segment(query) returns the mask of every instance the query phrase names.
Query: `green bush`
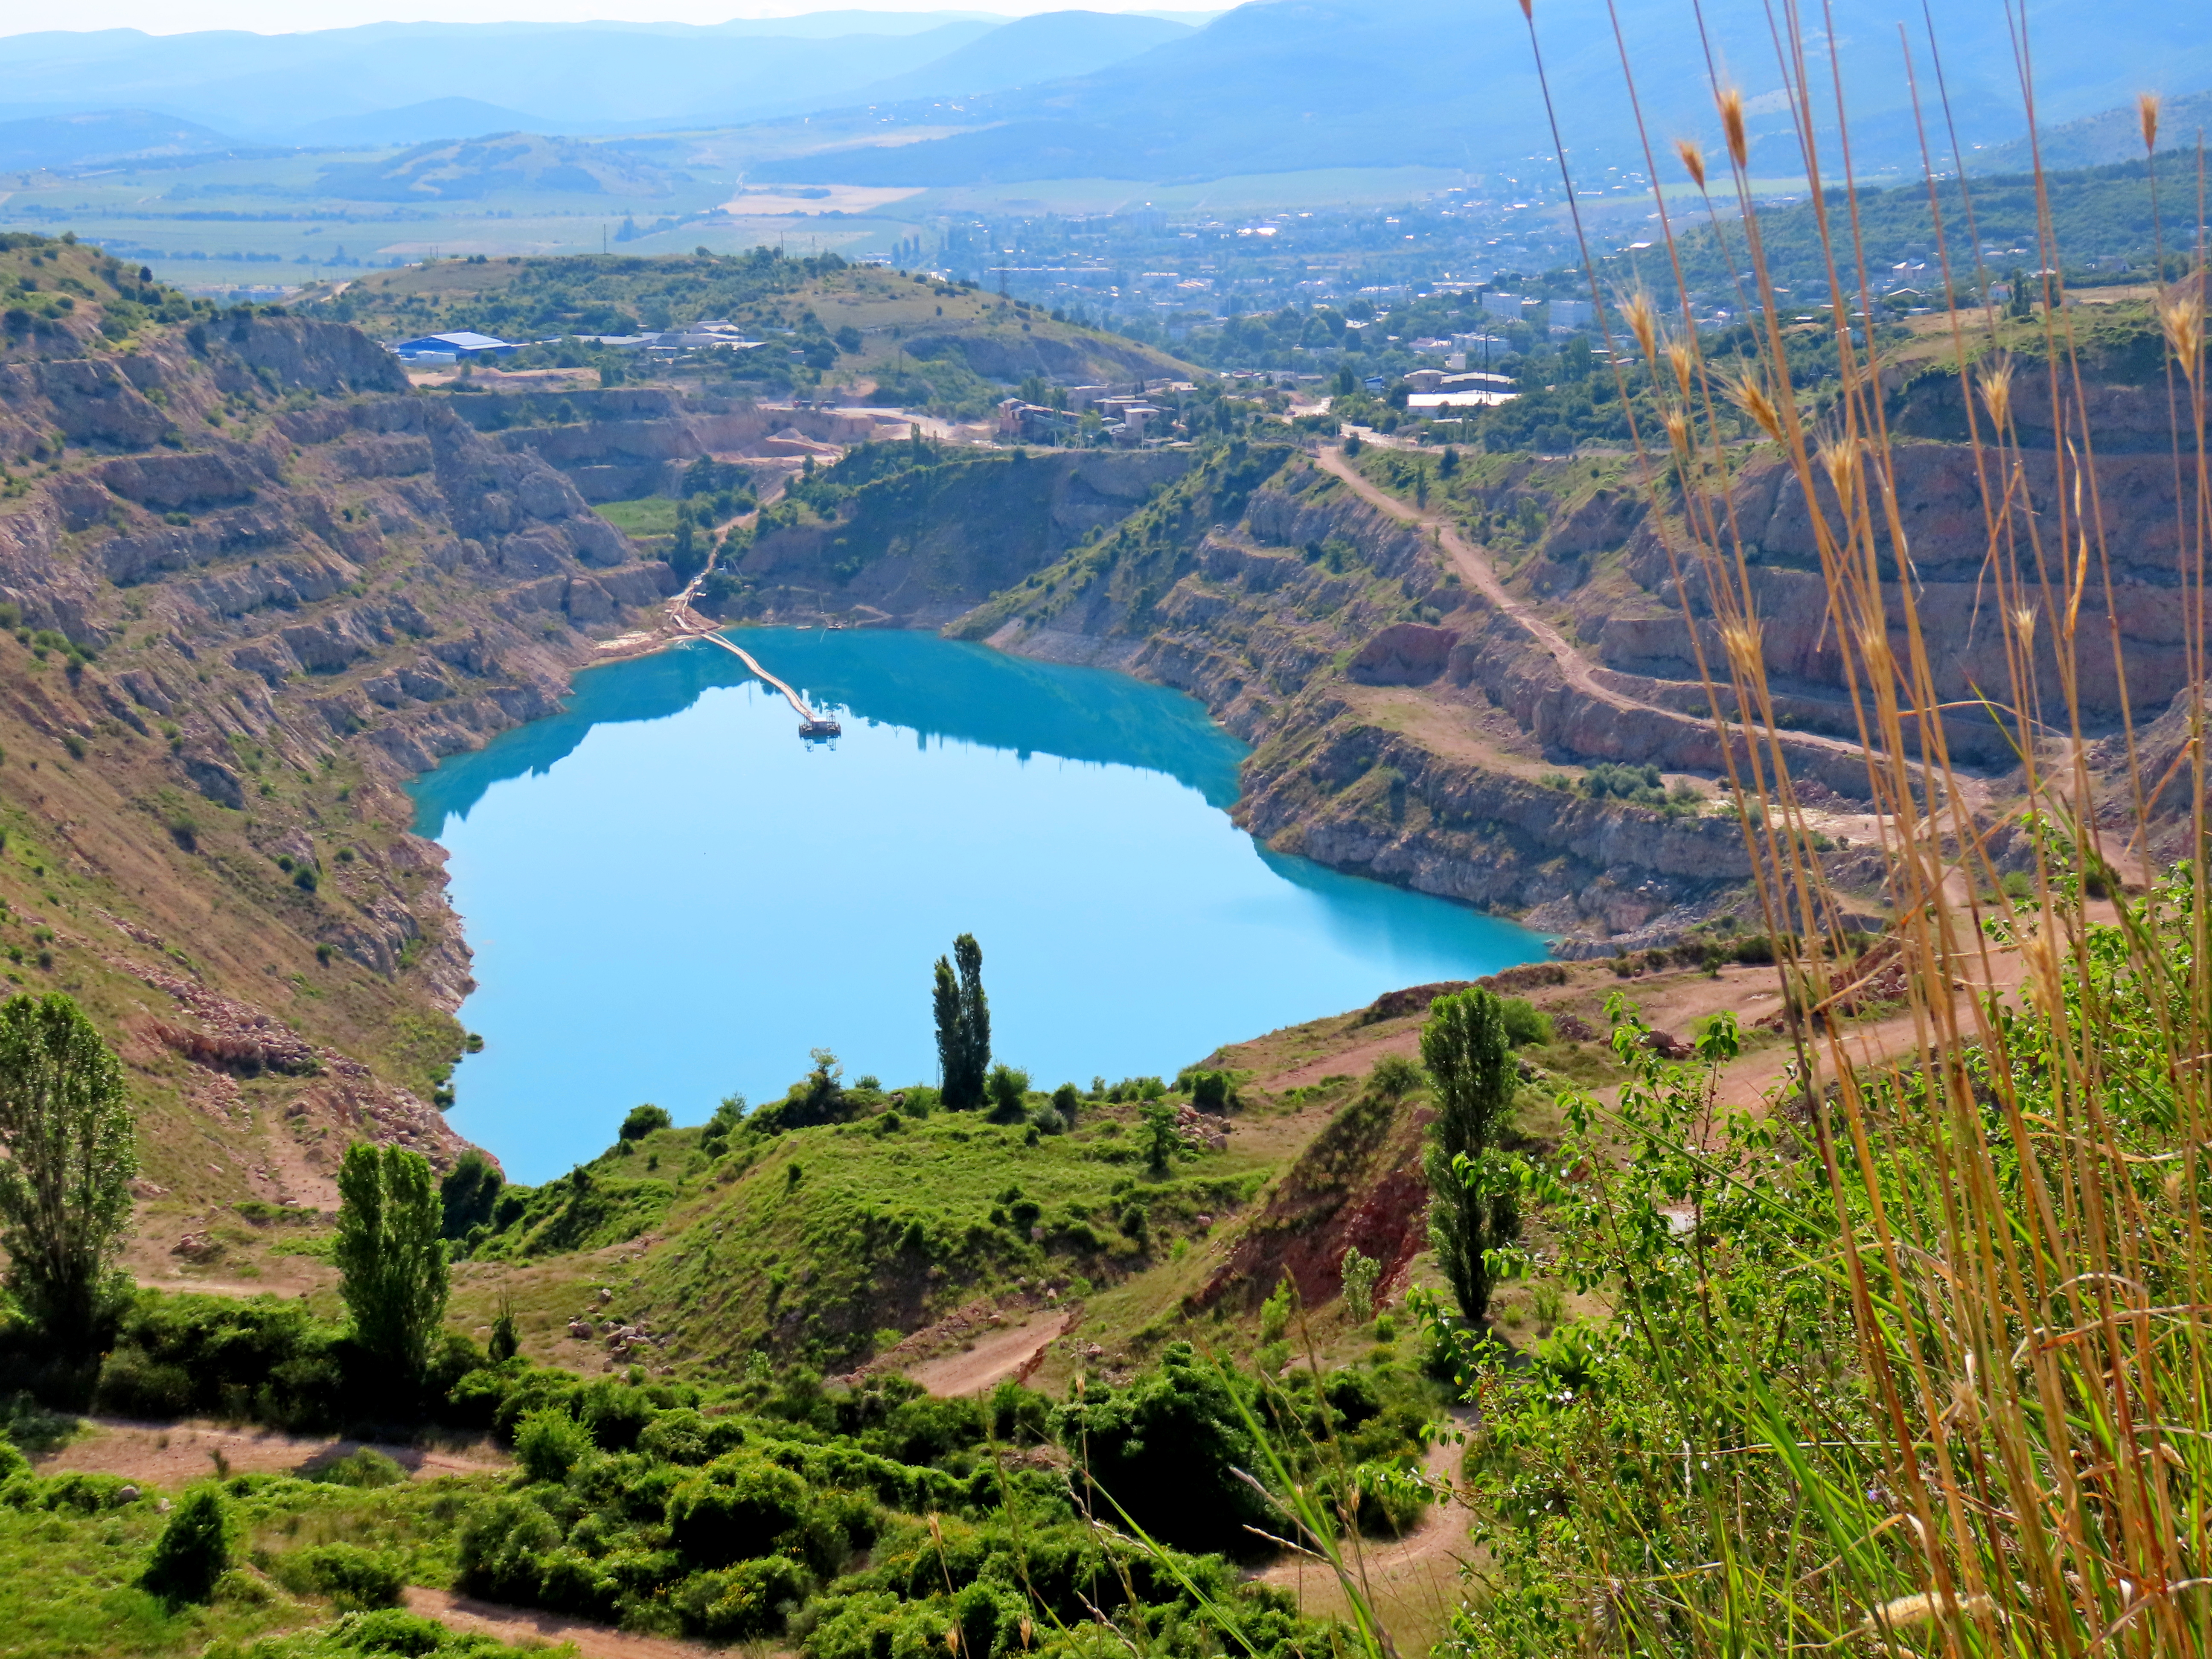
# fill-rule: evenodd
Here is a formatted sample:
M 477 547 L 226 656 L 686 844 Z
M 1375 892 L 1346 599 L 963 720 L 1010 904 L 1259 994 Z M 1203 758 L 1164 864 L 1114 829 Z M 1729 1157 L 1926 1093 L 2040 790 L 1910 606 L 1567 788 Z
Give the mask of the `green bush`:
M 1254 1468 L 1256 1452 L 1229 1390 L 1233 1374 L 1218 1369 L 1185 1342 L 1166 1346 L 1158 1367 L 1121 1388 L 1101 1386 L 1054 1412 L 1052 1428 L 1061 1445 L 1084 1452 L 1094 1513 L 1116 1525 L 1116 1505 L 1153 1535 L 1179 1548 L 1249 1555 L 1255 1547 L 1246 1525 L 1271 1528 L 1280 1524 L 1269 1504 L 1237 1471 Z
M 381 1552 L 341 1541 L 313 1546 L 279 1554 L 271 1565 L 271 1576 L 294 1594 L 326 1597 L 344 1611 L 362 1611 L 399 1605 L 405 1577 L 398 1565 Z
M 370 1386 L 356 1394 L 353 1380 L 366 1370 L 341 1328 L 316 1319 L 302 1304 L 267 1296 L 238 1298 L 142 1290 L 134 1296 L 120 1318 L 107 1364 L 103 1366 L 96 1396 L 103 1410 L 166 1419 L 199 1413 L 246 1419 L 291 1431 L 313 1432 L 337 1428 L 361 1402 L 374 1408 L 388 1405 L 388 1393 Z
M 392 1608 L 362 1613 L 349 1613 L 332 1625 L 313 1630 L 262 1638 L 246 1650 L 246 1659 L 351 1659 L 352 1656 L 394 1656 L 404 1659 L 521 1659 L 530 1650 L 506 1645 L 480 1632 L 454 1632 L 434 1620 Z M 219 1644 L 210 1651 L 234 1651 Z
M 807 1498 L 805 1485 L 796 1474 L 742 1452 L 718 1459 L 680 1486 L 668 1501 L 667 1516 L 671 1541 L 685 1558 L 704 1566 L 715 1567 L 768 1554 L 801 1520 Z
M 1538 1010 L 1527 999 L 1506 998 L 1502 1001 L 1501 1014 L 1508 1042 L 1513 1046 L 1543 1046 L 1550 1043 L 1553 1035 L 1553 1024 L 1550 1017 Z
M 552 1407 L 532 1411 L 520 1420 L 514 1436 L 515 1451 L 527 1477 L 533 1481 L 558 1482 L 566 1479 L 571 1469 L 593 1449 L 592 1437 L 563 1407 Z
M 672 1600 L 686 1627 L 694 1635 L 720 1641 L 744 1640 L 775 1635 L 782 1630 L 788 1611 L 804 1596 L 806 1586 L 803 1570 L 784 1555 L 769 1555 L 720 1571 L 694 1574 Z
M 654 1416 L 654 1403 L 648 1391 L 610 1379 L 599 1379 L 577 1392 L 571 1407 L 594 1443 L 606 1450 L 629 1450 L 636 1445 L 641 1433 Z
M 308 1471 L 309 1478 L 321 1483 L 364 1489 L 374 1489 L 405 1483 L 409 1478 L 407 1471 L 393 1459 L 368 1447 L 362 1447 L 350 1454 Z
M 635 1106 L 628 1113 L 618 1130 L 620 1140 L 638 1141 L 656 1132 L 672 1127 L 672 1118 L 666 1109 L 653 1104 L 647 1103 Z
M 538 1604 L 544 1575 L 540 1559 L 558 1549 L 562 1542 L 562 1528 L 532 1496 L 509 1492 L 473 1507 L 464 1518 L 456 1547 L 460 1588 L 495 1601 L 520 1605 Z
M 474 1226 L 490 1224 L 505 1184 L 504 1176 L 480 1151 L 472 1147 L 465 1151 L 440 1183 L 443 1237 L 452 1240 L 465 1237 Z
M 193 1405 L 194 1389 L 191 1376 L 180 1365 L 156 1362 L 137 1346 L 125 1346 L 112 1352 L 101 1365 L 94 1396 L 95 1407 L 100 1411 L 131 1418 L 167 1419 L 186 1415 Z
M 1001 1061 L 993 1066 L 985 1080 L 985 1091 L 992 1104 L 994 1115 L 1009 1121 L 1021 1115 L 1030 1081 L 1030 1075 L 1024 1071 Z
M 216 1490 L 203 1486 L 188 1494 L 163 1527 L 139 1583 L 153 1595 L 172 1602 L 204 1602 L 210 1597 L 216 1583 L 230 1566 L 232 1559 L 232 1520 L 228 1505 Z

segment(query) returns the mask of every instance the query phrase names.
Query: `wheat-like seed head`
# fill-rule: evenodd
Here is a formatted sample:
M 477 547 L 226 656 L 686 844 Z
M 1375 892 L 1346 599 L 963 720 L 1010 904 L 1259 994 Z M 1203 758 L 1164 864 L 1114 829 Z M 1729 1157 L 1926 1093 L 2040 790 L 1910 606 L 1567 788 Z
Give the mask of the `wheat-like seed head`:
M 2004 360 L 1985 367 L 1978 373 L 1978 380 L 1983 399 L 1992 420 L 2001 433 L 2009 423 L 2013 368 L 2010 361 Z
M 1686 398 L 1691 395 L 1694 357 L 1689 342 L 1680 336 L 1668 340 L 1665 348 L 1665 354 L 1682 395 Z
M 1743 95 L 1740 88 L 1729 88 L 1717 92 L 1717 100 L 1729 152 L 1735 167 L 1740 170 L 1747 168 L 1747 138 L 1746 131 Z
M 1731 662 L 1739 672 L 1749 678 L 1755 673 L 1760 657 L 1760 635 L 1755 625 L 1748 621 L 1732 621 L 1722 624 L 1720 630 L 1723 643 Z
M 2033 606 L 2021 606 L 2012 612 L 2012 623 L 2024 646 L 2032 642 L 2039 620 L 2039 611 Z
M 1657 354 L 1656 312 L 1649 293 L 1640 289 L 1627 296 L 1621 307 L 1625 321 L 1644 353 L 1648 362 L 1656 362 Z
M 1691 425 L 1687 414 L 1679 409 L 1670 409 L 1664 414 L 1663 423 L 1672 447 L 1679 457 L 1686 459 L 1690 449 Z
M 1520 7 L 1526 21 L 1533 21 L 1533 0 L 1520 0 Z
M 2147 92 L 2138 95 L 2137 108 L 2142 137 L 2147 154 L 2154 151 L 2161 106 L 2160 95 L 2154 92 Z
M 1677 139 L 1674 146 L 1677 155 L 1694 184 L 1702 191 L 1706 188 L 1706 170 L 1702 148 L 1692 139 Z
M 1836 439 L 1822 443 L 1819 448 L 1818 458 L 1839 499 L 1848 511 L 1857 493 L 1857 485 L 1863 465 L 1863 451 L 1857 440 Z
M 1779 442 L 1783 435 L 1778 410 L 1762 386 L 1747 371 L 1740 380 L 1728 387 L 1727 397 L 1750 416 L 1773 439 Z
M 2203 332 L 2204 313 L 2202 302 L 2194 292 L 2184 292 L 2159 307 L 2160 319 L 2168 345 L 2193 386 L 2198 375 L 2204 343 Z
M 1862 654 L 1871 676 L 1877 679 L 1887 678 L 1893 667 L 1893 655 L 1886 628 L 1879 619 L 1862 626 L 1857 631 Z

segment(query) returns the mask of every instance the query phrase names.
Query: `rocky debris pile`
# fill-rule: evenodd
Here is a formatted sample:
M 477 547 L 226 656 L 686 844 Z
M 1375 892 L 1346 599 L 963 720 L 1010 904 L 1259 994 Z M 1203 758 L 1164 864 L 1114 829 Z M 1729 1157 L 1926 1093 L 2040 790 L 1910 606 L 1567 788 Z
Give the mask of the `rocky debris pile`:
M 643 1319 L 631 1323 L 611 1316 L 601 1322 L 587 1313 L 572 1316 L 568 1324 L 568 1335 L 580 1341 L 603 1341 L 610 1363 L 633 1363 L 655 1358 L 671 1340 L 667 1334 L 653 1332 Z
M 1561 1012 L 1551 1014 L 1555 1041 L 1565 1042 L 1582 1042 L 1599 1040 L 1602 1034 L 1588 1021 L 1571 1012 Z
M 215 993 L 195 981 L 167 970 L 110 957 L 110 963 L 172 996 L 200 1023 L 200 1029 L 156 1021 L 151 1024 L 152 1034 L 167 1046 L 199 1064 L 219 1069 L 257 1073 L 266 1071 L 312 1077 L 328 1069 L 360 1075 L 368 1070 L 358 1062 L 320 1050 L 269 1014 Z
M 171 1248 L 171 1254 L 197 1263 L 205 1263 L 222 1253 L 222 1243 L 204 1230 L 185 1233 Z
M 1221 1119 L 1200 1113 L 1191 1104 L 1183 1102 L 1176 1107 L 1176 1133 L 1187 1144 L 1199 1151 L 1225 1152 L 1230 1125 Z

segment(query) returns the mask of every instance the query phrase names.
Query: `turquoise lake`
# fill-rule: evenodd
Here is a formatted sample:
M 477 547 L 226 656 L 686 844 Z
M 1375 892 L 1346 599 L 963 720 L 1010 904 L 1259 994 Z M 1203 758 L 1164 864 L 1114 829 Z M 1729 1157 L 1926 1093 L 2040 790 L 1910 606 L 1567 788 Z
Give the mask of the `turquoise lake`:
M 456 1071 L 455 1127 L 498 1154 L 514 1180 L 538 1182 L 604 1151 L 629 1107 L 653 1101 L 683 1123 L 703 1121 L 727 1093 L 771 1100 L 807 1070 L 816 1045 L 890 1085 L 935 1079 L 930 969 L 963 930 L 981 943 L 996 1056 L 1028 1068 L 1036 1086 L 1177 1071 L 1223 1043 L 1359 1006 L 1390 988 L 1489 972 L 1545 954 L 1538 935 L 1465 908 L 1269 853 L 1229 820 L 1243 748 L 1188 697 L 1104 671 L 1042 665 L 921 633 L 748 629 L 735 638 L 815 705 L 838 711 L 844 735 L 827 744 L 802 742 L 789 704 L 708 641 L 583 672 L 565 710 L 447 761 L 416 782 L 417 830 L 449 848 L 453 902 L 465 920 L 479 987 L 459 1016 L 487 1044 Z

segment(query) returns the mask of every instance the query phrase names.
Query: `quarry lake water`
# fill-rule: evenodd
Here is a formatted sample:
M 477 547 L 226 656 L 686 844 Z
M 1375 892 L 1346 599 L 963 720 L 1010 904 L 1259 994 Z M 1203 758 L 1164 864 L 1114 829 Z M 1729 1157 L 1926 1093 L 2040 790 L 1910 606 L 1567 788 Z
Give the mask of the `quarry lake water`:
M 454 1127 L 500 1156 L 514 1179 L 538 1182 L 604 1151 L 629 1107 L 653 1101 L 683 1123 L 702 1121 L 726 1093 L 771 1100 L 807 1070 L 816 1045 L 890 1085 L 935 1079 L 931 966 L 963 930 L 981 944 L 996 1056 L 1028 1068 L 1036 1086 L 1177 1071 L 1225 1043 L 1358 1006 L 1395 987 L 1491 972 L 1545 954 L 1536 934 L 1468 908 L 1271 853 L 1230 822 L 1243 747 L 1187 696 L 1105 671 L 1039 664 L 921 633 L 748 629 L 734 637 L 815 706 L 838 711 L 844 735 L 828 744 L 802 742 L 792 708 L 731 654 L 703 641 L 580 674 L 566 709 L 448 760 L 416 782 L 417 830 L 444 843 L 479 983 L 459 1017 L 487 1045 L 457 1069 Z

